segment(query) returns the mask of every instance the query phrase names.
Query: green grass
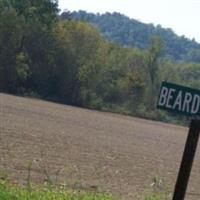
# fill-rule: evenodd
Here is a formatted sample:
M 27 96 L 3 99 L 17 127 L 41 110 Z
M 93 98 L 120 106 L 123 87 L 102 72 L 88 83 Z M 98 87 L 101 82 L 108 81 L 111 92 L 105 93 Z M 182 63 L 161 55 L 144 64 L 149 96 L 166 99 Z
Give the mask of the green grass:
M 114 199 L 110 196 L 105 194 L 98 193 L 94 193 L 79 191 L 74 191 L 66 190 L 66 189 L 62 187 L 53 189 L 52 187 L 43 186 L 35 188 L 29 189 L 17 186 L 14 186 L 6 182 L 1 181 L 0 184 L 0 200 L 112 200 Z
M 48 184 L 43 186 L 31 187 L 29 184 L 27 187 L 23 187 L 16 185 L 11 184 L 7 181 L 0 181 L 0 200 L 114 200 L 114 198 L 110 195 L 102 193 L 94 192 L 90 192 L 75 190 L 71 190 L 67 189 L 63 186 L 59 187 L 52 187 L 54 186 Z M 144 197 L 139 198 L 142 200 L 169 200 L 169 195 L 162 193 L 156 192 L 148 192 L 142 196 Z
M 164 198 L 163 198 L 159 195 L 151 194 L 153 195 L 149 194 L 151 195 L 146 195 L 148 196 L 144 197 L 144 200 L 164 200 Z
M 145 196 L 141 199 L 144 200 L 167 200 L 171 199 L 169 194 L 163 193 L 156 192 L 158 193 L 152 192 L 150 192 L 148 193 L 142 196 Z

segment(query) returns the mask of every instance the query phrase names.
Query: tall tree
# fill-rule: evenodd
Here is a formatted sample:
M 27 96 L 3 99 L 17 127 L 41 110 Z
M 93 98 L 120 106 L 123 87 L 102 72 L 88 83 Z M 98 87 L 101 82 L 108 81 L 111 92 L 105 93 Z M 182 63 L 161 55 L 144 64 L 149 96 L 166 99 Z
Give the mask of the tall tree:
M 21 88 L 20 84 L 23 84 L 23 87 L 29 87 L 33 89 L 41 89 L 44 94 L 44 90 L 48 90 L 46 84 L 48 78 L 49 80 L 49 75 L 47 72 L 51 71 L 49 68 L 53 67 L 53 43 L 54 39 L 52 33 L 52 28 L 57 20 L 58 8 L 57 1 L 53 0 L 36 0 L 32 1 L 28 0 L 1 0 L 0 4 L 0 71 L 1 91 L 16 93 L 19 92 L 17 88 Z M 27 76 L 31 74 L 31 76 Z
M 157 96 L 157 92 L 159 80 L 158 74 L 159 68 L 159 61 L 162 51 L 164 44 L 160 37 L 155 36 L 151 36 L 153 37 L 150 37 L 149 44 L 146 53 L 146 65 L 147 71 L 149 75 L 150 84 L 148 90 L 149 97 L 146 98 L 149 98 L 149 107 L 150 109 L 154 109 L 155 107 L 155 96 Z
M 11 7 L 8 1 L 4 0 L 0 2 L 0 91 L 6 92 L 10 92 L 12 93 L 16 91 L 18 86 L 18 80 L 19 80 L 21 75 L 23 75 L 19 72 L 22 70 L 23 66 L 19 66 L 16 68 L 17 63 L 19 58 L 18 55 L 20 54 L 21 50 L 21 46 L 23 34 L 24 20 L 22 17 L 19 17 L 15 9 Z

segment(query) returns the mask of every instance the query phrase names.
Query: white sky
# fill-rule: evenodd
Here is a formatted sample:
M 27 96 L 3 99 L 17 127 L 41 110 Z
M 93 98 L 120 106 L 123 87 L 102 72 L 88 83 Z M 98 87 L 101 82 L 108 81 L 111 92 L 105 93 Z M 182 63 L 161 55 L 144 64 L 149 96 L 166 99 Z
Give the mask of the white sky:
M 200 42 L 200 0 L 59 0 L 59 6 L 61 10 L 68 9 L 66 10 L 73 11 L 84 10 L 90 12 L 98 13 L 112 12 L 116 11 L 138 20 L 145 23 L 153 23 L 154 25 L 161 24 L 165 28 L 171 28 L 179 35 L 184 35 L 190 39 L 195 38 L 196 41 Z

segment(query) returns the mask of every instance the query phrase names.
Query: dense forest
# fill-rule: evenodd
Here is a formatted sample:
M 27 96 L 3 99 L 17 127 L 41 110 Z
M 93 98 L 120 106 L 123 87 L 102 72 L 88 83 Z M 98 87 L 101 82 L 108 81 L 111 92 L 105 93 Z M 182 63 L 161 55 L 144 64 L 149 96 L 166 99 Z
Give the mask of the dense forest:
M 72 12 L 71 16 L 76 19 L 86 21 L 91 23 L 97 27 L 105 38 L 109 41 L 116 42 L 122 45 L 133 47 L 137 47 L 141 49 L 145 49 L 147 47 L 150 34 L 151 35 L 155 35 L 162 38 L 166 48 L 163 49 L 164 54 L 175 60 L 196 61 L 200 62 L 200 45 L 194 39 L 190 40 L 183 36 L 180 37 L 175 34 L 171 28 L 166 29 L 159 25 L 155 26 L 152 24 L 146 24 L 133 19 L 131 19 L 126 16 L 119 13 L 106 13 L 101 15 L 99 14 L 88 13 L 84 11 L 77 12 Z
M 153 119 L 159 120 L 170 121 L 177 119 L 167 113 L 158 111 L 155 106 L 158 93 L 161 82 L 165 80 L 188 85 L 196 88 L 200 88 L 200 63 L 198 59 L 199 53 L 193 60 L 189 55 L 199 50 L 199 45 L 195 41 L 191 41 L 185 38 L 176 36 L 171 30 L 168 30 L 174 40 L 183 42 L 182 47 L 186 49 L 187 53 L 177 57 L 175 51 L 181 47 L 179 42 L 173 43 L 174 48 L 171 47 L 170 53 L 166 53 L 167 43 L 165 39 L 166 35 L 161 27 L 156 27 L 156 31 L 160 30 L 160 35 L 154 34 L 154 32 L 138 32 L 138 42 L 134 36 L 132 40 L 129 44 L 128 40 L 121 42 L 111 32 L 111 30 L 116 30 L 120 23 L 117 19 L 122 17 L 125 21 L 130 21 L 127 17 L 116 14 L 104 14 L 111 17 L 114 23 L 109 23 L 101 22 L 104 27 L 104 34 L 113 39 L 110 41 L 106 40 L 95 26 L 82 19 L 78 20 L 72 13 L 66 12 L 61 14 L 59 13 L 57 1 L 53 0 L 0 0 L 0 92 L 8 93 L 25 96 L 40 98 L 66 104 L 121 113 Z M 137 31 L 133 30 L 134 21 L 132 21 L 129 36 L 134 35 Z M 121 25 L 121 33 L 126 27 Z M 148 25 L 153 31 L 155 27 Z M 101 18 L 97 14 L 96 19 Z M 142 27 L 145 24 L 140 23 Z

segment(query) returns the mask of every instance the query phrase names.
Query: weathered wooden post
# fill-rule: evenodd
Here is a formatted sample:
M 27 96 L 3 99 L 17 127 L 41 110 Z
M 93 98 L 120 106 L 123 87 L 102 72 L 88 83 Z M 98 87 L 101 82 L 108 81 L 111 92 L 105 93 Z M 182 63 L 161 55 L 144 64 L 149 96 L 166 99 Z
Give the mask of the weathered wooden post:
M 186 143 L 180 168 L 176 184 L 174 193 L 173 200 L 183 200 L 185 196 L 189 179 L 192 166 L 198 142 L 200 131 L 200 120 L 192 120 L 191 122 L 190 129 L 188 135 L 188 137 Z

